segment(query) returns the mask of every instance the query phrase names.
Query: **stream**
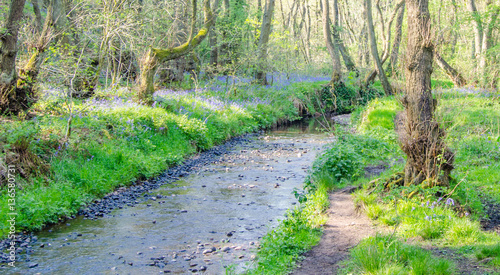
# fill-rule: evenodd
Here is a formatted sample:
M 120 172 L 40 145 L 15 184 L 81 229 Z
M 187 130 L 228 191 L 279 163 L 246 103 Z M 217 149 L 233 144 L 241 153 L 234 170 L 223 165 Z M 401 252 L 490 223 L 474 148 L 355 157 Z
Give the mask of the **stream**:
M 50 227 L 36 234 L 38 239 L 28 257 L 30 262 L 16 262 L 16 268 L 1 268 L 1 274 L 158 274 L 162 273 L 179 274 L 223 274 L 228 267 L 239 272 L 251 267 L 260 239 L 283 218 L 287 210 L 295 205 L 297 201 L 292 193 L 295 187 L 300 189 L 315 158 L 325 144 L 332 141 L 333 137 L 316 130 L 320 126 L 313 119 L 270 130 L 258 135 L 250 135 L 247 140 L 231 147 L 228 153 L 218 156 L 210 163 L 192 169 L 189 174 L 142 194 L 144 200 L 134 205 L 117 208 L 101 218 L 89 219 L 82 216 Z

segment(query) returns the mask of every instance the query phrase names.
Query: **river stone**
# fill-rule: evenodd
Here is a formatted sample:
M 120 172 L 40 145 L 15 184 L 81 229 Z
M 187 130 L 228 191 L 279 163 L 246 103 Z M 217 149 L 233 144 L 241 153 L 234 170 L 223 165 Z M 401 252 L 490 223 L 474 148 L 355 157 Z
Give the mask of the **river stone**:
M 212 252 L 212 250 L 210 249 L 205 249 L 202 253 L 204 254 L 208 254 Z

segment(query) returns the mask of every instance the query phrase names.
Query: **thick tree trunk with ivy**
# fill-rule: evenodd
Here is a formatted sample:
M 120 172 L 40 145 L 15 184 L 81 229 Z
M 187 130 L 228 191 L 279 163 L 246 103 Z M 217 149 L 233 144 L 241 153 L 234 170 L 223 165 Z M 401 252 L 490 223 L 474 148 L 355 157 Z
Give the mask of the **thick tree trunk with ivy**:
M 27 109 L 29 107 L 31 99 L 31 95 L 26 93 L 26 91 L 17 88 L 16 82 L 17 82 L 16 64 L 15 64 L 17 53 L 17 43 L 20 24 L 20 21 L 23 15 L 23 11 L 25 0 L 12 0 L 9 10 L 8 17 L 5 23 L 5 31 L 0 34 L 1 47 L 0 48 L 0 114 L 8 113 L 15 114 Z
M 204 25 L 195 36 L 194 33 L 194 24 L 190 25 L 192 26 L 188 41 L 181 45 L 176 47 L 166 49 L 150 48 L 146 54 L 141 64 L 140 86 L 137 95 L 137 99 L 139 102 L 148 104 L 153 101 L 154 85 L 154 78 L 155 72 L 159 63 L 175 59 L 183 56 L 189 53 L 205 39 L 213 22 L 213 15 L 210 6 L 209 0 L 204 0 Z M 196 5 L 196 0 L 193 0 L 193 4 Z
M 428 6 L 428 0 L 407 0 L 408 16 L 408 40 L 406 54 L 405 72 L 406 76 L 406 94 L 402 102 L 405 107 L 405 123 L 404 132 L 400 134 L 401 147 L 407 156 L 404 185 L 421 184 L 425 186 L 448 185 L 453 161 L 453 155 L 447 148 L 443 140 L 444 132 L 433 117 L 437 102 L 432 96 L 431 89 L 431 80 L 433 53 L 432 35 L 430 25 L 430 16 Z
M 275 0 L 268 0 L 264 13 L 262 22 L 261 29 L 258 46 L 258 50 L 257 71 L 255 75 L 256 80 L 263 85 L 267 85 L 266 71 L 265 69 L 267 61 L 267 53 L 268 43 L 271 31 L 272 20 L 274 11 Z
M 336 44 L 334 44 L 332 40 L 332 36 L 330 28 L 331 27 L 331 23 L 329 15 L 330 14 L 329 7 L 329 0 L 322 0 L 323 12 L 322 16 L 323 28 L 323 34 L 328 51 L 332 59 L 332 64 L 333 68 L 332 77 L 330 83 L 332 85 L 340 81 L 341 73 L 341 64 L 340 60 L 339 51 Z

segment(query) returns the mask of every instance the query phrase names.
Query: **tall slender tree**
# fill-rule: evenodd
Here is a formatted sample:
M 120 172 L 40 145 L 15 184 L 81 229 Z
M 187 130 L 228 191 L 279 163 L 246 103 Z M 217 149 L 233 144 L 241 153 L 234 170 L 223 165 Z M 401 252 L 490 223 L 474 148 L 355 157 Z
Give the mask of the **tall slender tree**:
M 268 43 L 270 35 L 273 16 L 275 4 L 275 0 L 268 0 L 266 4 L 265 9 L 263 16 L 258 46 L 258 66 L 257 71 L 255 77 L 257 81 L 263 85 L 265 85 L 268 83 L 267 80 L 265 67 L 266 67 L 268 52 Z
M 378 52 L 374 28 L 372 12 L 372 4 L 371 0 L 365 0 L 364 3 L 365 13 L 367 22 L 368 30 L 369 41 L 371 54 L 373 59 L 376 66 L 376 70 L 383 87 L 385 93 L 388 95 L 392 94 L 392 88 L 383 69 L 382 64 Z
M 339 53 L 339 50 L 336 43 L 333 43 L 331 29 L 330 13 L 329 4 L 329 0 L 322 0 L 323 12 L 322 16 L 323 26 L 323 35 L 326 45 L 328 51 L 332 59 L 333 70 L 331 79 L 330 84 L 334 84 L 340 81 L 341 73 L 341 65 Z

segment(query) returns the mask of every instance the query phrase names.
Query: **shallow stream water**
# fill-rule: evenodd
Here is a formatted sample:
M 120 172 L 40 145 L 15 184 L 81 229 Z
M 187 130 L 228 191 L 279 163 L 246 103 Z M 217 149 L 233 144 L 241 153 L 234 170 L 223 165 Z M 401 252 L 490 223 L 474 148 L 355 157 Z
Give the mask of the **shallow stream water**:
M 301 188 L 308 170 L 316 156 L 325 144 L 332 141 L 332 137 L 316 130 L 319 125 L 310 120 L 300 123 L 267 131 L 233 147 L 228 154 L 217 156 L 217 162 L 196 169 L 187 176 L 147 193 L 149 199 L 132 207 L 128 206 L 113 210 L 110 214 L 95 220 L 80 217 L 51 227 L 37 234 L 38 240 L 34 245 L 34 250 L 29 256 L 30 262 L 18 262 L 16 268 L 0 269 L 8 274 L 157 274 L 163 273 L 178 274 L 200 273 L 205 274 L 223 274 L 228 266 L 238 272 L 252 266 L 252 261 L 261 238 L 284 217 L 285 212 L 297 202 L 292 192 L 296 188 Z

